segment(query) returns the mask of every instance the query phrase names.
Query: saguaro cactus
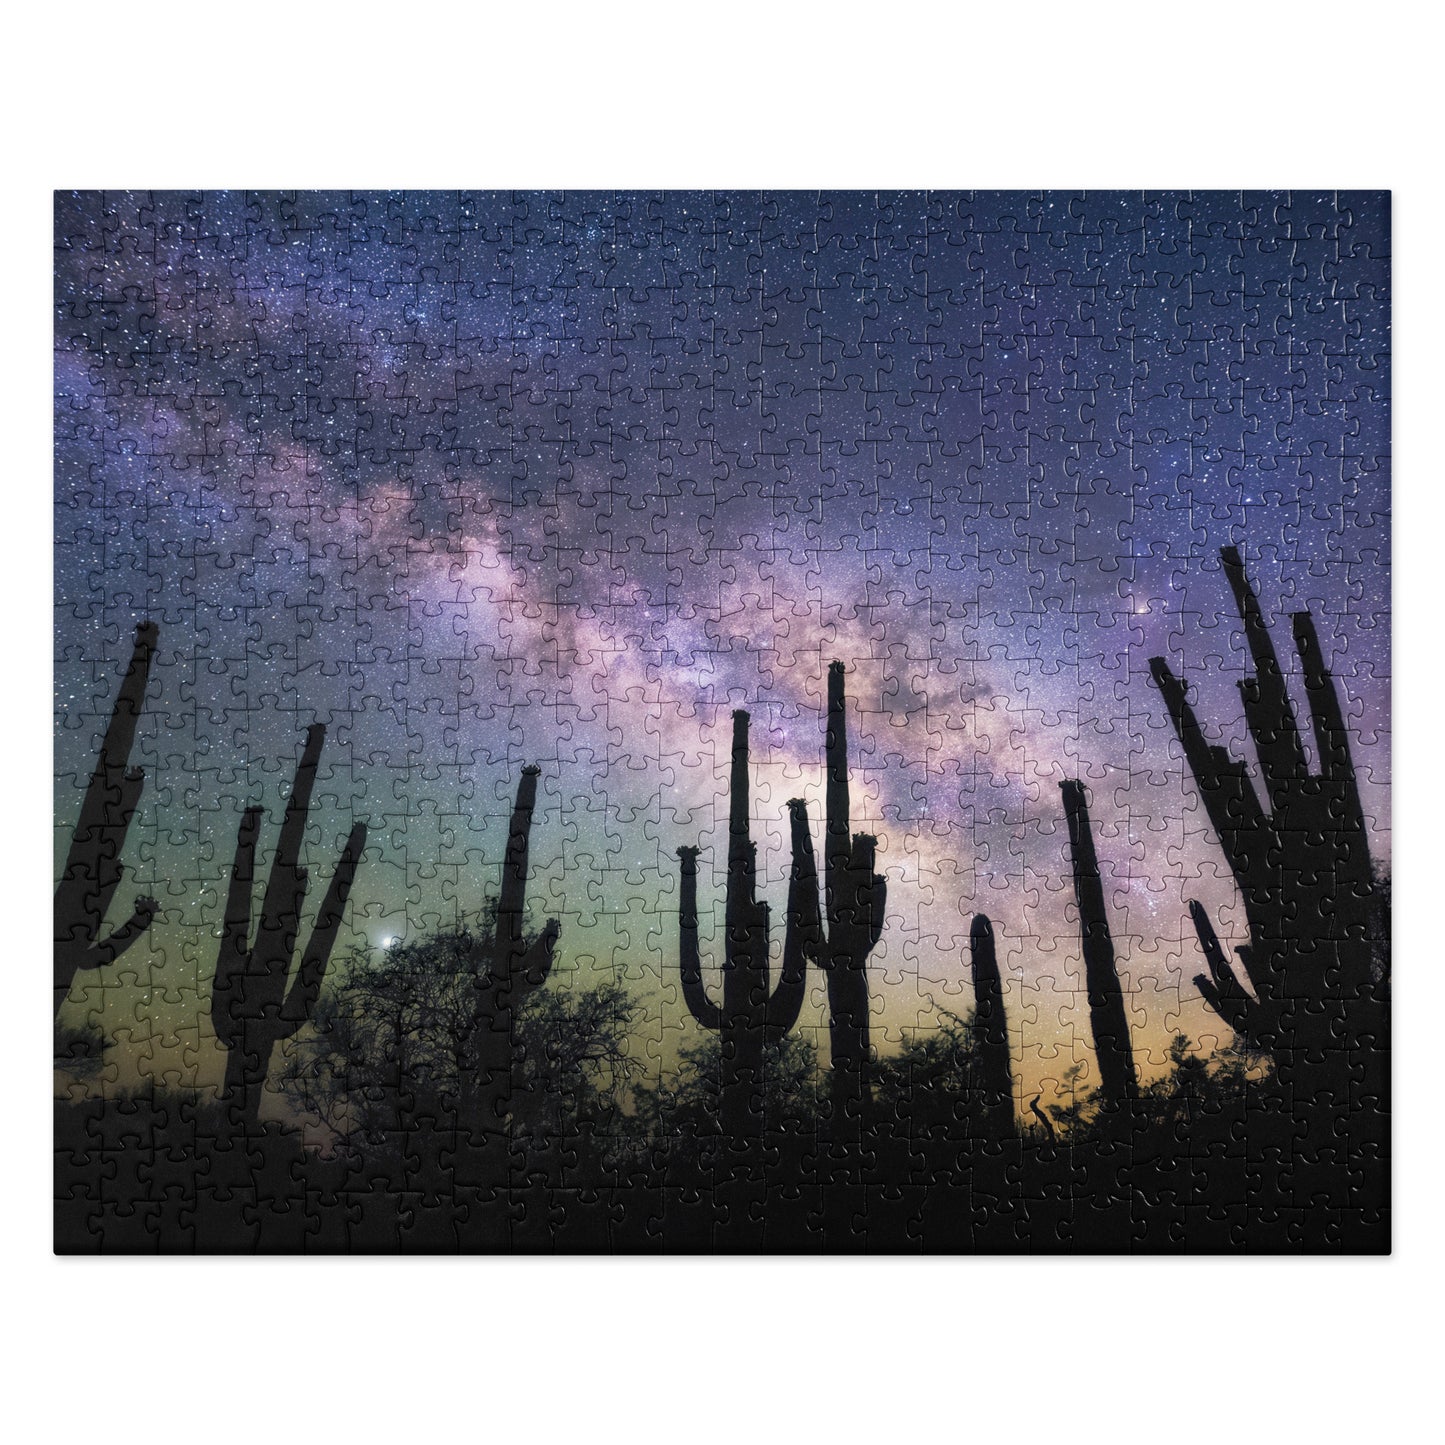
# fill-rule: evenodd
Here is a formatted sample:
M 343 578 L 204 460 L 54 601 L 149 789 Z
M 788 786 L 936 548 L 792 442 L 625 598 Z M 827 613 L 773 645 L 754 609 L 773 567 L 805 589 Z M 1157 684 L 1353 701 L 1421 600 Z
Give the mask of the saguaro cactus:
M 540 768 L 532 764 L 523 768 L 514 803 L 497 908 L 493 951 L 476 976 L 478 1023 L 479 1096 L 482 1134 L 504 1133 L 524 1062 L 516 1045 L 516 1012 L 528 996 L 547 981 L 559 933 L 558 920 L 548 919 L 541 934 L 528 944 L 523 931 L 529 850 Z
M 835 1127 L 845 1120 L 864 1120 L 872 1108 L 867 959 L 881 936 L 886 906 L 886 880 L 874 871 L 877 840 L 872 834 L 850 834 L 850 800 L 844 663 L 835 660 L 829 667 L 825 753 L 825 889 L 827 932 L 818 957 L 826 978 L 830 1013 L 831 1091 Z
M 1139 1094 L 1122 989 L 1117 973 L 1114 948 L 1107 920 L 1101 875 L 1090 825 L 1086 791 L 1082 782 L 1071 779 L 1060 784 L 1069 828 L 1076 901 L 1079 910 L 1090 1017 L 1104 1100 L 1111 1108 L 1131 1104 Z
M 984 914 L 977 914 L 972 921 L 970 939 L 972 980 L 975 994 L 975 1047 L 978 1065 L 979 1091 L 989 1137 L 1002 1138 L 1014 1133 L 1013 1090 L 1010 1051 L 1000 972 L 991 922 Z
M 212 995 L 212 1022 L 218 1037 L 228 1050 L 224 1090 L 233 1117 L 243 1128 L 255 1125 L 274 1044 L 295 1034 L 312 1016 L 366 840 L 366 825 L 354 826 L 322 903 L 293 981 L 287 989 L 309 874 L 298 862 L 326 727 L 311 725 L 284 815 L 277 851 L 270 871 L 254 941 L 250 937 L 256 846 L 263 810 L 257 806 L 245 809 L 239 832 Z
M 1340 701 L 1308 611 L 1293 614 L 1293 632 L 1312 718 L 1319 773 L 1311 774 L 1282 669 L 1237 548 L 1227 547 L 1220 554 L 1241 617 L 1256 675 L 1239 683 L 1248 728 L 1254 740 L 1268 808 L 1260 801 L 1245 764 L 1207 741 L 1181 683 L 1161 656 L 1150 664 L 1199 792 L 1242 895 L 1250 942 L 1237 950 L 1253 994 L 1245 990 L 1229 965 L 1203 906 L 1191 901 L 1190 911 L 1210 972 L 1195 979 L 1205 999 L 1226 1023 L 1274 1058 L 1277 1073 L 1303 1101 L 1327 1089 L 1341 1104 L 1349 1075 L 1348 1049 L 1359 1044 L 1378 1046 L 1383 1029 L 1383 987 L 1373 976 L 1369 924 L 1376 891 L 1364 819 Z
M 734 711 L 729 798 L 729 846 L 725 893 L 725 933 L 721 1007 L 711 1001 L 703 984 L 698 934 L 696 846 L 677 849 L 681 865 L 680 962 L 684 1001 L 701 1027 L 718 1032 L 723 1043 L 720 1124 L 724 1133 L 736 1139 L 759 1135 L 763 1128 L 763 1083 L 765 1042 L 784 1036 L 797 1020 L 803 998 L 810 941 L 816 941 L 817 871 L 805 810 L 796 800 L 790 803 L 793 857 L 782 967 L 776 989 L 772 987 L 769 964 L 769 908 L 756 897 L 757 849 L 750 836 L 749 713 Z
M 123 876 L 120 854 L 144 784 L 144 770 L 127 766 L 159 634 L 156 625 L 148 621 L 137 625 L 132 656 L 119 692 L 84 799 L 63 872 L 54 897 L 54 1004 L 58 1015 L 78 970 L 98 968 L 119 958 L 148 928 L 159 906 L 149 897 L 137 897 L 131 917 L 102 939 L 105 917 Z

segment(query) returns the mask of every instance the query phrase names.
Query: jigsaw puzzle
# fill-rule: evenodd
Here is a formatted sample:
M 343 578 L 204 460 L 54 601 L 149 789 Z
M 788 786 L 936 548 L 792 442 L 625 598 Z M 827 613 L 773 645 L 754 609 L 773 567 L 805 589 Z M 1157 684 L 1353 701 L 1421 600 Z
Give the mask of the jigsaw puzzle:
M 55 196 L 55 1247 L 58 1252 L 1380 1253 L 1389 1250 L 1390 201 L 1387 193 L 59 193 Z

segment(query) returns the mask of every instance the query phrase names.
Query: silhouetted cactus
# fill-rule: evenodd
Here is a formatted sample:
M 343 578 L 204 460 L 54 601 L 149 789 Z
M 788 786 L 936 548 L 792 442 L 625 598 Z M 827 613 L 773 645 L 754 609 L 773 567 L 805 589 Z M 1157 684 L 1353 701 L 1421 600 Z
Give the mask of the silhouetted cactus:
M 825 831 L 824 835 L 826 930 L 817 947 L 817 959 L 825 975 L 830 1013 L 830 1069 L 831 1127 L 833 1133 L 855 1132 L 868 1118 L 872 1106 L 869 986 L 866 961 L 881 935 L 886 907 L 886 880 L 874 871 L 877 841 L 873 835 L 851 833 L 844 663 L 835 660 L 829 666 L 825 747 Z
M 294 1035 L 312 1016 L 366 840 L 366 825 L 354 826 L 318 913 L 294 979 L 288 988 L 309 874 L 298 862 L 326 727 L 311 725 L 285 811 L 277 851 L 269 874 L 254 940 L 250 937 L 257 838 L 263 813 L 261 807 L 246 808 L 240 826 L 213 986 L 211 1011 L 214 1030 L 228 1051 L 224 1091 L 232 1119 L 243 1128 L 255 1125 L 275 1043 Z
M 1268 809 L 1261 803 L 1244 763 L 1207 741 L 1187 697 L 1187 690 L 1161 656 L 1151 659 L 1151 672 L 1167 706 L 1196 785 L 1243 897 L 1250 942 L 1237 950 L 1252 992 L 1246 991 L 1232 971 L 1203 906 L 1192 901 L 1189 908 L 1210 972 L 1194 980 L 1212 1009 L 1255 1047 L 1273 1054 L 1277 1072 L 1301 1101 L 1328 1089 L 1340 1105 L 1348 1084 L 1347 1050 L 1358 1043 L 1377 1045 L 1383 1030 L 1383 983 L 1375 977 L 1369 929 L 1376 888 L 1369 852 L 1368 837 L 1339 698 L 1308 611 L 1292 614 L 1293 632 L 1312 718 L 1319 773 L 1311 774 L 1282 669 L 1237 548 L 1220 551 L 1257 675 L 1239 682 L 1247 726 L 1255 743 Z
M 493 952 L 477 971 L 478 1040 L 480 1123 L 483 1135 L 504 1133 L 513 1098 L 519 1087 L 523 1063 L 516 1039 L 516 1011 L 528 996 L 547 981 L 560 931 L 557 919 L 548 919 L 541 934 L 529 943 L 523 930 L 530 841 L 540 768 L 531 764 L 523 768 L 511 817 L 497 909 Z
M 725 894 L 725 930 L 721 1007 L 710 1001 L 702 980 L 697 907 L 697 847 L 680 847 L 677 852 L 681 864 L 680 927 L 680 966 L 684 1000 L 697 1023 L 719 1033 L 723 1045 L 720 1122 L 723 1133 L 736 1139 L 762 1133 L 764 1049 L 767 1040 L 785 1035 L 797 1020 L 803 998 L 810 940 L 816 941 L 817 886 L 816 867 L 805 809 L 798 800 L 790 802 L 793 860 L 782 967 L 776 989 L 772 988 L 769 964 L 769 908 L 756 897 L 757 849 L 750 836 L 749 713 L 734 711 L 729 800 L 729 844 Z
M 54 1002 L 57 1015 L 69 992 L 77 970 L 98 968 L 119 958 L 147 930 L 159 907 L 150 897 L 137 897 L 131 917 L 101 939 L 105 917 L 124 873 L 120 855 L 145 782 L 143 770 L 127 766 L 158 637 L 158 626 L 148 621 L 137 625 L 132 657 L 113 708 L 54 899 Z
M 1132 1104 L 1139 1095 L 1123 993 L 1117 972 L 1114 948 L 1107 920 L 1101 875 L 1090 825 L 1086 790 L 1082 782 L 1071 779 L 1060 784 L 1068 823 L 1076 900 L 1079 912 L 1091 1024 L 1104 1101 L 1110 1108 Z
M 989 1137 L 1004 1138 L 1015 1132 L 1010 1048 L 1001 981 L 992 926 L 986 915 L 977 914 L 972 921 L 970 936 L 971 968 L 975 999 L 974 1032 L 980 1095 Z

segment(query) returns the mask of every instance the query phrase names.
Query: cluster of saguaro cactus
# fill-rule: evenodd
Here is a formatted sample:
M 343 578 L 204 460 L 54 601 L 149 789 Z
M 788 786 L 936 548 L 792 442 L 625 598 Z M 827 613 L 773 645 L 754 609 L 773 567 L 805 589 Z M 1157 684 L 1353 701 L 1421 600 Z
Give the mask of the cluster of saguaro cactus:
M 729 800 L 729 843 L 725 893 L 725 932 L 721 1006 L 711 1002 L 702 979 L 698 931 L 696 846 L 677 849 L 681 865 L 680 960 L 684 1001 L 701 1027 L 718 1032 L 722 1043 L 721 1129 L 734 1139 L 762 1133 L 763 1115 L 765 1042 L 786 1034 L 797 1020 L 804 994 L 807 959 L 816 942 L 817 893 L 816 868 L 806 814 L 800 803 L 791 803 L 793 858 L 782 970 L 775 990 L 772 986 L 769 965 L 769 908 L 757 898 L 757 848 L 750 835 L 749 713 L 734 711 Z
M 212 1021 L 217 1036 L 228 1050 L 224 1090 L 233 1119 L 244 1128 L 256 1123 L 274 1044 L 295 1034 L 312 1016 L 366 840 L 366 825 L 354 826 L 322 903 L 293 981 L 288 989 L 309 875 L 299 860 L 325 728 L 310 726 L 284 815 L 277 851 L 269 873 L 254 941 L 251 937 L 252 897 L 257 841 L 263 809 L 246 808 L 240 825 L 212 994 Z
M 978 1088 L 987 1132 L 990 1137 L 1003 1139 L 1014 1132 L 1013 1090 L 1009 1042 L 1001 979 L 992 924 L 984 914 L 978 914 L 973 919 L 970 932 L 971 971 L 975 997 L 974 1044 L 977 1063 Z
M 130 918 L 101 938 L 106 915 L 124 873 L 120 855 L 144 785 L 144 771 L 128 765 L 158 637 L 156 624 L 146 621 L 137 626 L 132 657 L 113 708 L 54 899 L 54 1002 L 57 1015 L 79 970 L 98 968 L 119 958 L 148 928 L 159 907 L 151 897 L 137 898 Z
M 1265 797 L 1262 803 L 1244 763 L 1207 741 L 1185 690 L 1161 656 L 1150 662 L 1213 830 L 1227 856 L 1243 900 L 1250 942 L 1237 950 L 1251 991 L 1234 975 L 1203 906 L 1192 901 L 1189 908 L 1210 973 L 1195 979 L 1205 999 L 1228 1025 L 1274 1059 L 1277 1073 L 1304 1098 L 1327 1086 L 1338 1097 L 1348 1071 L 1344 1052 L 1360 1040 L 1379 1043 L 1383 1005 L 1368 933 L 1375 892 L 1368 837 L 1339 698 L 1308 611 L 1292 614 L 1293 632 L 1312 718 L 1318 773 L 1311 773 L 1282 668 L 1238 550 L 1229 546 L 1220 554 L 1240 615 L 1256 675 L 1239 682 L 1246 722 L 1256 748 Z M 1332 1059 L 1338 1066 L 1328 1079 L 1319 1073 Z
M 816 860 L 804 800 L 790 799 L 792 863 L 782 969 L 776 990 L 772 990 L 768 966 L 768 909 L 756 899 L 756 846 L 750 839 L 748 713 L 735 711 L 732 756 L 723 1005 L 713 1006 L 703 989 L 697 939 L 696 848 L 682 848 L 681 945 L 684 998 L 696 1020 L 725 1037 L 722 1127 L 729 1134 L 745 1134 L 760 1128 L 763 1047 L 768 1036 L 785 1034 L 795 1023 L 804 993 L 807 964 L 814 960 L 824 973 L 829 1004 L 831 1109 L 834 1132 L 863 1123 L 871 1103 L 868 958 L 882 931 L 886 896 L 886 881 L 874 871 L 877 840 L 872 835 L 851 833 L 846 724 L 845 667 L 836 661 L 829 666 L 826 756 L 824 903 L 820 906 Z
M 531 764 L 523 768 L 512 812 L 495 921 L 494 944 L 489 956 L 477 959 L 478 1080 L 479 1126 L 483 1135 L 504 1133 L 524 1062 L 516 1044 L 516 1012 L 530 994 L 543 985 L 549 973 L 559 933 L 557 919 L 548 919 L 541 934 L 528 943 L 523 930 L 529 850 L 540 768 Z
M 1082 782 L 1069 780 L 1060 783 L 1068 824 L 1076 902 L 1079 911 L 1090 1019 L 1101 1083 L 1105 1108 L 1130 1106 L 1138 1097 L 1138 1085 L 1123 994 L 1117 971 L 1114 947 L 1107 918 L 1101 875 L 1090 824 L 1086 790 Z

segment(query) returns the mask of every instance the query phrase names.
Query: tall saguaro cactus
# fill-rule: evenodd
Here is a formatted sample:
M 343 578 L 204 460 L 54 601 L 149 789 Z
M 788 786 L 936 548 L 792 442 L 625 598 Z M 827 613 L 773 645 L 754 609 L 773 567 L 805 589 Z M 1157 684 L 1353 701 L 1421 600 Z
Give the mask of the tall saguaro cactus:
M 1150 665 L 1200 795 L 1243 897 L 1250 942 L 1237 950 L 1252 992 L 1246 991 L 1232 970 L 1202 904 L 1190 902 L 1190 911 L 1210 973 L 1194 980 L 1208 1003 L 1226 1023 L 1274 1058 L 1277 1073 L 1303 1101 L 1327 1090 L 1342 1104 L 1349 1073 L 1348 1050 L 1362 1043 L 1374 1050 L 1383 1031 L 1383 986 L 1373 978 L 1369 925 L 1376 892 L 1364 818 L 1340 700 L 1308 611 L 1292 614 L 1293 632 L 1312 718 L 1318 773 L 1311 773 L 1282 668 L 1237 548 L 1227 547 L 1220 554 L 1240 615 L 1256 675 L 1239 682 L 1247 726 L 1255 743 L 1265 796 L 1262 803 L 1244 763 L 1207 741 L 1182 683 L 1159 656 Z
M 1112 1107 L 1130 1105 L 1139 1095 L 1123 993 L 1117 973 L 1114 947 L 1107 919 L 1101 875 L 1091 830 L 1085 786 L 1078 780 L 1068 780 L 1060 784 L 1068 823 L 1076 900 L 1079 911 L 1091 1025 L 1105 1102 Z
M 749 713 L 734 711 L 729 801 L 729 843 L 725 895 L 725 931 L 721 1005 L 713 1004 L 703 984 L 698 934 L 697 847 L 681 847 L 680 964 L 684 1001 L 700 1026 L 719 1033 L 723 1045 L 720 1121 L 723 1132 L 734 1139 L 759 1135 L 763 1128 L 763 1082 L 765 1042 L 785 1035 L 797 1020 L 804 994 L 807 963 L 816 934 L 817 894 L 816 867 L 805 809 L 796 800 L 790 803 L 793 861 L 782 967 L 776 989 L 772 987 L 769 964 L 769 908 L 756 897 L 757 866 L 756 847 L 750 836 Z
M 255 938 L 250 937 L 257 838 L 263 813 L 259 806 L 245 809 L 239 832 L 212 995 L 212 1022 L 218 1037 L 228 1050 L 224 1089 L 233 1118 L 244 1127 L 255 1125 L 275 1043 L 294 1035 L 312 1016 L 366 840 L 366 825 L 354 826 L 320 907 L 296 973 L 288 988 L 309 874 L 298 862 L 326 727 L 311 725 L 284 814 L 277 851 L 268 877 Z
M 975 1049 L 978 1062 L 979 1090 L 989 1137 L 1003 1138 L 1014 1133 L 1013 1090 L 1010 1051 L 1000 972 L 991 922 L 984 914 L 978 914 L 973 919 L 970 932 L 971 969 L 975 998 Z
M 804 946 L 824 972 L 829 1006 L 831 1128 L 835 1137 L 856 1132 L 870 1115 L 872 1100 L 869 990 L 866 960 L 881 936 L 886 906 L 886 880 L 875 871 L 877 840 L 872 834 L 851 833 L 849 772 L 846 720 L 845 664 L 835 660 L 829 666 L 825 744 L 825 825 L 824 836 L 826 932 L 818 905 L 815 871 L 799 881 L 798 918 L 808 920 Z M 798 799 L 791 805 L 802 820 L 807 841 L 805 805 Z
M 523 768 L 512 812 L 496 915 L 493 952 L 476 975 L 477 1002 L 480 1120 L 483 1136 L 503 1134 L 524 1063 L 516 1042 L 516 1012 L 529 995 L 546 983 L 560 931 L 557 919 L 548 919 L 541 934 L 529 944 L 523 930 L 530 841 L 540 768 L 532 764 Z
M 158 637 L 158 627 L 148 620 L 137 625 L 133 652 L 113 710 L 85 796 L 54 902 L 54 1002 L 57 1015 L 67 996 L 77 971 L 98 968 L 119 958 L 148 928 L 159 906 L 152 898 L 138 897 L 129 919 L 101 938 L 107 912 L 124 874 L 120 855 L 145 782 L 143 770 L 128 765 Z
M 850 799 L 844 663 L 835 660 L 829 666 L 825 747 L 825 891 L 827 930 L 818 958 L 826 979 L 830 1013 L 831 1091 L 834 1131 L 849 1121 L 865 1122 L 872 1105 L 869 989 L 866 960 L 881 936 L 886 907 L 886 880 L 875 871 L 877 839 L 873 835 L 850 832 Z

